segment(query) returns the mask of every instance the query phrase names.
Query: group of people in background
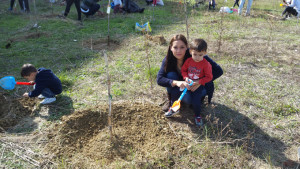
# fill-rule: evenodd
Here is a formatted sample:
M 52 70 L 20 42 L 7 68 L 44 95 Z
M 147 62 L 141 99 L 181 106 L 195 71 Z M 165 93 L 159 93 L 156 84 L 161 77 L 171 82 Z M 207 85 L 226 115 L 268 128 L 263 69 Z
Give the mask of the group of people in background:
M 300 0 L 283 0 L 283 5 L 281 5 L 285 7 L 285 8 L 283 12 L 282 11 L 282 15 L 284 18 L 282 19 L 286 19 L 292 16 L 292 15 L 297 17 L 299 20 L 300 14 Z
M 77 11 L 78 16 L 78 20 L 81 20 L 81 13 L 82 13 L 87 17 L 94 15 L 97 11 L 99 15 L 103 15 L 103 13 L 99 10 L 100 8 L 100 4 L 97 3 L 101 0 L 82 0 L 82 1 L 80 4 L 80 0 L 66 0 L 67 5 L 64 13 L 64 15 L 66 18 L 68 14 L 73 3 L 74 3 Z M 115 14 L 118 13 L 125 13 L 123 12 L 133 13 L 137 12 L 141 13 L 143 12 L 145 8 L 141 8 L 134 2 L 130 0 L 120 0 L 114 0 L 112 5 L 113 5 L 114 10 L 113 8 Z
M 22 12 L 30 12 L 30 10 L 28 0 L 18 0 L 19 2 L 20 8 Z M 10 6 L 8 10 L 11 11 L 12 11 L 16 8 L 14 6 L 15 0 L 11 0 L 10 2 Z
M 239 0 L 234 0 L 234 5 L 231 7 L 234 8 L 237 4 L 238 8 L 238 14 L 240 15 L 242 14 L 242 10 L 245 3 L 245 0 L 241 0 L 241 2 L 239 5 Z M 253 1 L 254 0 L 248 0 L 247 8 L 246 11 L 245 16 L 249 16 L 250 15 L 250 11 Z M 216 5 L 215 0 L 209 0 L 209 9 L 213 9 L 214 10 Z
M 77 11 L 78 16 L 78 20 L 82 21 L 81 20 L 81 12 L 87 17 L 94 15 L 96 13 L 103 16 L 103 14 L 100 10 L 100 4 L 98 4 L 99 0 L 66 0 L 66 7 L 63 16 L 67 17 L 73 3 L 74 3 Z M 143 13 L 145 8 L 140 8 L 136 3 L 131 0 L 114 0 L 111 4 L 113 8 L 115 14 L 118 13 L 137 13 L 135 12 Z M 299 18 L 300 16 L 300 0 L 283 0 L 283 5 L 285 9 L 282 13 L 283 19 L 286 19 L 292 16 Z M 28 0 L 18 0 L 21 11 L 26 12 L 30 12 Z M 240 4 L 238 0 L 234 0 L 234 3 L 232 7 L 238 6 L 238 14 L 241 15 L 246 0 L 241 0 Z M 254 0 L 248 0 L 247 4 L 245 16 L 249 16 L 251 7 Z M 8 10 L 11 11 L 16 8 L 15 0 L 10 0 L 10 6 Z M 209 0 L 209 9 L 215 9 L 216 5 L 215 0 Z M 146 0 L 147 4 L 154 3 L 156 4 L 157 0 Z
M 82 0 L 81 4 L 80 1 L 81 0 L 66 0 L 67 5 L 64 13 L 64 15 L 66 18 L 68 14 L 73 3 L 74 3 L 77 11 L 79 22 L 81 19 L 81 13 L 82 13 L 87 17 L 94 15 L 96 13 L 100 14 L 98 15 L 103 15 L 103 13 L 99 10 L 100 8 L 100 4 L 97 3 L 101 0 Z M 118 13 L 122 13 L 126 12 L 131 13 L 137 12 L 141 13 L 143 12 L 145 8 L 141 8 L 135 3 L 130 0 L 124 0 L 124 2 L 121 1 L 123 0 L 114 0 L 112 4 L 114 9 L 113 9 L 115 14 Z
M 285 20 L 286 19 L 292 16 L 294 16 L 298 18 L 300 17 L 300 0 L 283 0 L 283 2 L 282 6 L 286 8 L 285 9 L 282 13 L 282 17 L 283 15 Z M 239 0 L 235 0 L 235 2 L 232 8 L 234 8 L 236 4 L 238 7 L 238 14 L 241 15 L 242 13 L 242 9 L 244 5 L 246 0 L 241 0 L 240 4 L 238 4 L 239 2 Z M 254 0 L 248 0 L 247 8 L 246 11 L 245 15 L 247 16 L 250 15 L 250 11 L 253 1 Z
M 85 15 L 87 17 L 94 15 L 96 13 L 100 14 L 98 15 L 103 15 L 103 14 L 100 10 L 100 4 L 97 3 L 102 0 L 65 0 L 66 6 L 65 10 L 63 14 L 64 17 L 67 17 L 70 11 L 72 5 L 74 2 L 77 12 L 77 18 L 80 22 L 82 18 L 81 13 Z M 141 8 L 134 2 L 130 0 L 113 0 L 113 3 L 110 5 L 113 5 L 113 9 L 115 14 L 118 13 L 126 13 L 124 12 L 131 13 L 137 13 L 135 12 L 143 13 L 145 8 Z M 19 2 L 20 7 L 21 11 L 26 12 L 30 12 L 28 0 L 18 0 Z M 11 0 L 10 2 L 10 6 L 8 10 L 10 11 L 14 10 L 16 6 L 15 1 L 16 0 Z

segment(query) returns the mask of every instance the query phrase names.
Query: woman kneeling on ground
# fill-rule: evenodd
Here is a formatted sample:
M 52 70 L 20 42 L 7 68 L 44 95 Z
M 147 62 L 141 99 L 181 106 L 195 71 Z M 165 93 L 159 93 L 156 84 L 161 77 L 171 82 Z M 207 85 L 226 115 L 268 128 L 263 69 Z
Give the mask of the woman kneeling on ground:
M 191 87 L 183 78 L 181 74 L 181 69 L 184 63 L 187 59 L 191 57 L 191 55 L 188 48 L 188 44 L 187 40 L 184 35 L 175 35 L 171 40 L 169 44 L 169 48 L 167 54 L 167 56 L 163 59 L 162 64 L 157 76 L 157 83 L 161 86 L 166 87 L 167 91 L 168 99 L 167 103 L 163 107 L 163 111 L 166 112 L 165 116 L 168 117 L 169 111 L 173 111 L 170 108 L 174 102 L 180 97 L 181 93 L 180 88 L 187 88 L 188 90 L 185 96 L 183 97 L 182 102 L 192 105 L 194 112 L 201 110 L 201 103 L 206 95 L 208 95 L 208 100 L 209 104 L 213 95 L 214 90 L 214 86 L 213 82 L 216 78 L 220 77 L 223 73 L 222 69 L 219 65 L 206 55 L 204 57 L 211 65 L 212 69 L 213 79 L 204 85 L 202 92 L 198 92 L 196 97 L 192 92 L 195 92 L 202 85 L 196 82 L 194 82 Z M 176 112 L 171 114 L 173 115 L 179 112 Z M 198 125 L 196 119 L 195 120 L 196 124 Z

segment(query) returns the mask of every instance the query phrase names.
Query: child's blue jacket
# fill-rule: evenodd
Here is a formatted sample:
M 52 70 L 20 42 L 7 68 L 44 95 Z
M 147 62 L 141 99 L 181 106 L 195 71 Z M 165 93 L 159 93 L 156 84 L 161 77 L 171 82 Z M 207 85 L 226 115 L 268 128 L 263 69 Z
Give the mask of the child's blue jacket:
M 50 69 L 40 68 L 39 67 L 35 80 L 35 89 L 32 91 L 28 93 L 29 97 L 36 97 L 42 93 L 42 92 L 45 88 L 49 88 L 55 95 L 60 94 L 62 91 L 62 85 L 60 80 Z

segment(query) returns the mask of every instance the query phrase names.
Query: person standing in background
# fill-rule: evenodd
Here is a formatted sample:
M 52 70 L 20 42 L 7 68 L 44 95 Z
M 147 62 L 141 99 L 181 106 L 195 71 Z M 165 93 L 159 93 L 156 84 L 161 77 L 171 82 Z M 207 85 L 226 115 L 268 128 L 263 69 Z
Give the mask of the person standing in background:
M 21 11 L 27 12 L 31 12 L 30 11 L 28 0 L 18 0 L 19 2 L 20 7 Z M 7 10 L 12 11 L 13 9 L 13 7 L 15 0 L 11 0 L 10 3 L 10 8 Z
M 246 11 L 245 16 L 249 16 L 250 15 L 250 11 L 253 1 L 254 0 L 248 0 L 247 8 Z M 241 15 L 243 7 L 245 3 L 245 0 L 241 0 L 241 2 L 238 9 L 238 14 Z
M 233 8 L 237 5 L 239 8 L 239 0 L 235 0 L 235 2 L 232 8 Z
M 77 12 L 78 16 L 78 20 L 81 21 L 81 15 L 80 4 L 80 0 L 68 0 L 66 1 L 67 3 L 66 8 L 64 14 L 65 17 L 67 17 L 67 16 L 70 11 L 70 9 L 73 3 L 75 3 L 75 5 Z

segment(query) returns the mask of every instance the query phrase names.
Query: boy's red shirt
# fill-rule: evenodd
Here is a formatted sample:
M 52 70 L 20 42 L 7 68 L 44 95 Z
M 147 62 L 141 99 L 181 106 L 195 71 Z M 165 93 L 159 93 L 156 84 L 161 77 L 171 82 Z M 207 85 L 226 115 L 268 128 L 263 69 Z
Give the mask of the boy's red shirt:
M 195 62 L 192 58 L 188 58 L 184 63 L 181 69 L 181 73 L 184 80 L 187 76 L 190 79 L 195 80 L 199 80 L 199 84 L 204 85 L 209 82 L 213 79 L 212 70 L 211 64 L 205 59 L 203 57 L 203 60 L 199 62 Z

